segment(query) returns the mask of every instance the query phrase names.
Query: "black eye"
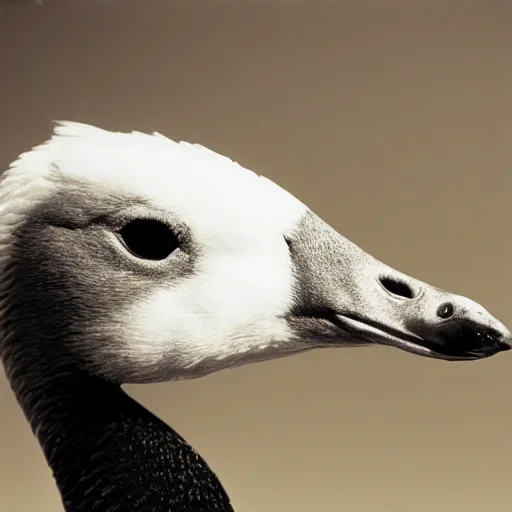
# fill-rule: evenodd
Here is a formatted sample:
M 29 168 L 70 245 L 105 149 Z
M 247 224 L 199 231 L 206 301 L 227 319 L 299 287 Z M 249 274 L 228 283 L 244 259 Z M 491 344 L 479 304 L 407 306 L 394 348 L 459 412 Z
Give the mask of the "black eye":
M 161 260 L 165 259 L 174 251 L 179 247 L 178 239 L 173 231 L 165 224 L 156 220 L 144 219 L 138 219 L 130 222 L 119 231 L 119 235 L 127 249 L 139 258 L 151 260 Z

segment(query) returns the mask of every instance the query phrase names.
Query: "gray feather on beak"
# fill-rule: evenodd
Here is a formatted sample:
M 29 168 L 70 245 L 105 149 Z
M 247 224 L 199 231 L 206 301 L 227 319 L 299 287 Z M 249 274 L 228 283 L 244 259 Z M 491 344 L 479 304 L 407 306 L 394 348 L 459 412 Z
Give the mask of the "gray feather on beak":
M 313 343 L 332 345 L 354 344 L 379 344 L 393 346 L 422 356 L 455 361 L 481 359 L 512 348 L 512 338 L 508 329 L 481 306 L 472 300 L 447 292 L 405 275 L 377 260 L 340 235 L 310 212 L 303 219 L 293 234 L 287 237 L 295 273 L 296 304 L 288 319 L 299 339 L 310 338 Z

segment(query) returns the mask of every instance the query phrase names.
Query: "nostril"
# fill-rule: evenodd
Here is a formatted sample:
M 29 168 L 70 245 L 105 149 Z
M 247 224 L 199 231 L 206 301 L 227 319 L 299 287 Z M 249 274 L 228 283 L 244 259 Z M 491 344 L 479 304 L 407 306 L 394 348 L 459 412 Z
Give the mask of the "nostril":
M 411 299 L 416 295 L 414 291 L 406 282 L 398 280 L 399 279 L 388 277 L 380 277 L 379 280 L 383 287 L 389 292 L 393 294 L 404 298 Z
M 454 313 L 454 308 L 452 304 L 450 303 L 444 303 L 439 306 L 437 310 L 437 316 L 443 319 L 446 319 L 451 317 Z

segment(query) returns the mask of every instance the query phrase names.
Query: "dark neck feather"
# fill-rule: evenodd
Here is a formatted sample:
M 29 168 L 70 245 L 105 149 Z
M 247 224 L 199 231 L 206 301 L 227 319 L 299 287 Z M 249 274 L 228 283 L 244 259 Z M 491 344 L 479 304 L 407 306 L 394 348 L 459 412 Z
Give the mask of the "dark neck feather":
M 92 319 L 102 319 L 108 307 L 101 288 L 92 286 L 97 274 L 93 268 L 78 274 L 70 269 L 77 263 L 70 255 L 59 260 L 59 255 L 64 254 L 62 247 L 53 245 L 52 241 L 66 240 L 65 233 L 41 229 L 38 224 L 45 214 L 44 210 L 31 213 L 33 220 L 20 226 L 10 242 L 9 262 L 3 265 L 0 286 L 0 355 L 12 388 L 42 448 L 55 477 L 67 512 L 233 512 L 226 493 L 210 468 L 178 434 L 123 392 L 120 387 L 94 376 L 84 369 L 90 367 L 82 359 L 91 345 L 101 354 L 100 346 L 109 344 L 97 334 L 93 341 L 84 339 L 83 325 L 91 325 Z M 112 293 L 113 308 L 120 296 Z M 108 369 L 107 355 L 104 368 Z
M 3 346 L 3 356 L 10 383 L 52 469 L 67 512 L 179 512 L 233 511 L 225 491 L 206 463 L 177 433 L 131 398 L 118 386 L 93 377 L 81 371 L 63 354 L 38 353 L 34 345 L 10 339 Z

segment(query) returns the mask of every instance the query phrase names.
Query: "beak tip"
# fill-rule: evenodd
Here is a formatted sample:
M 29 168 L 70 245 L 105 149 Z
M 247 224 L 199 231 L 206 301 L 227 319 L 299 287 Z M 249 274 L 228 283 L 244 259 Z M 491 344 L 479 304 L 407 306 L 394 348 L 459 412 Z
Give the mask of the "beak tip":
M 510 340 L 506 340 L 508 341 L 501 341 L 498 346 L 500 352 L 508 351 L 512 349 L 512 345 Z
M 507 351 L 512 349 L 512 334 L 508 333 L 507 333 L 500 342 L 500 347 L 501 351 Z

